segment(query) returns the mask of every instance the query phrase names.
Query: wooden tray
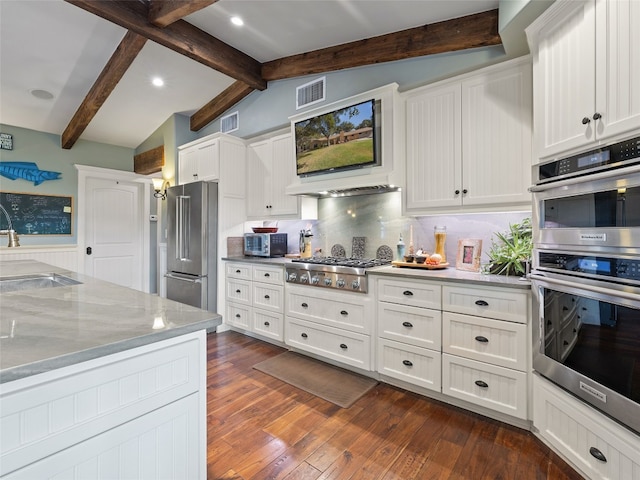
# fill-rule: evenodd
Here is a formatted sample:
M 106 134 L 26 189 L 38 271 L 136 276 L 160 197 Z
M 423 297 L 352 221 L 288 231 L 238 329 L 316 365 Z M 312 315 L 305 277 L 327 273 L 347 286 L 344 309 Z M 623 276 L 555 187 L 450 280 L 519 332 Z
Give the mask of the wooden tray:
M 421 264 L 414 262 L 410 262 L 392 261 L 392 266 L 424 269 L 434 270 L 443 269 L 447 268 L 450 264 L 447 262 L 436 265 L 431 265 L 425 263 Z

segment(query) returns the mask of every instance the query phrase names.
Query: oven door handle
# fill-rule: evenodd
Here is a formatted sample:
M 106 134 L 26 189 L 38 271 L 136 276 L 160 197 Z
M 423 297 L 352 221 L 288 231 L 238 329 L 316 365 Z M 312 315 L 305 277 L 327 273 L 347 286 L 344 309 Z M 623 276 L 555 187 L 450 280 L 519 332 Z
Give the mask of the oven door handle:
M 589 291 L 598 294 L 608 296 L 614 295 L 615 297 L 622 298 L 636 302 L 638 301 L 638 294 L 621 290 L 616 290 L 614 291 L 594 285 L 583 283 L 579 285 L 579 289 Z M 542 282 L 548 284 L 568 287 L 574 290 L 576 289 L 576 282 L 560 279 L 555 276 L 551 278 L 539 273 L 534 272 L 530 276 L 530 280 Z

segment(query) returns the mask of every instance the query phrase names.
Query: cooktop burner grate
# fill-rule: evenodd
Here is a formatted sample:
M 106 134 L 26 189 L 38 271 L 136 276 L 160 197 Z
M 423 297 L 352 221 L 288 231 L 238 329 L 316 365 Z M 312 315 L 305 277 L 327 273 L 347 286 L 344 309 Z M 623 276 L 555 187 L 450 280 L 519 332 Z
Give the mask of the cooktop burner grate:
M 292 262 L 320 265 L 329 265 L 349 267 L 360 268 L 368 268 L 390 264 L 390 260 L 380 259 L 362 259 L 339 257 L 313 257 L 311 258 L 305 258 L 293 259 Z

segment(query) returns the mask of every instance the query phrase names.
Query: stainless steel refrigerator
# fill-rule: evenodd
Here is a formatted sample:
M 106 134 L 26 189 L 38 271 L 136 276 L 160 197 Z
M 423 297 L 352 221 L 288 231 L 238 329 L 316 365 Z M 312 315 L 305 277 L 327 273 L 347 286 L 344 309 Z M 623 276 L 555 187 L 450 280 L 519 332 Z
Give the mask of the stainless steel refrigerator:
M 211 311 L 217 311 L 217 237 L 218 203 L 218 184 L 211 182 L 195 182 L 169 188 L 167 194 L 167 275 L 167 298 Z

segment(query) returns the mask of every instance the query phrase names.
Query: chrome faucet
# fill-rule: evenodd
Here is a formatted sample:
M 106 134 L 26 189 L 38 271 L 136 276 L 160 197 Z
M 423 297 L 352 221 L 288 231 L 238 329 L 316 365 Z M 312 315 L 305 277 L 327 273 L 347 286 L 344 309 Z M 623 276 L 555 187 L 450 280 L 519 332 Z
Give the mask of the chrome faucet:
M 0 230 L 0 235 L 8 235 L 8 247 L 18 247 L 20 246 L 19 242 L 19 238 L 15 230 L 13 229 L 11 220 L 5 208 L 0 204 L 0 208 L 4 214 L 7 219 L 8 224 L 9 228 L 4 230 Z

